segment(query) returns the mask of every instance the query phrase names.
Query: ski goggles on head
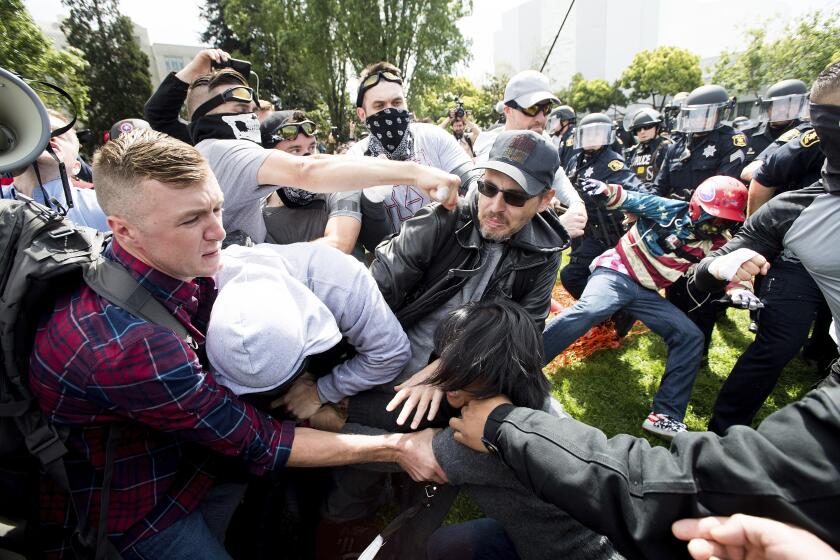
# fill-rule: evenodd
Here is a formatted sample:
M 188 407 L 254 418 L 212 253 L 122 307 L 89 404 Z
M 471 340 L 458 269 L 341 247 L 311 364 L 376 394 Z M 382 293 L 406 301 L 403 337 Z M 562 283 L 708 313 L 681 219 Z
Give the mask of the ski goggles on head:
M 391 71 L 385 70 L 381 70 L 365 78 L 359 85 L 356 102 L 356 107 L 362 107 L 363 103 L 362 103 L 365 92 L 377 85 L 382 79 L 394 83 L 403 84 L 403 80 L 401 76 Z
M 253 88 L 246 86 L 236 86 L 230 88 L 219 94 L 213 97 L 198 107 L 191 118 L 195 120 L 202 116 L 206 115 L 209 111 L 229 101 L 233 101 L 246 103 L 253 102 L 259 104 L 258 96 Z
M 275 144 L 285 140 L 291 140 L 297 137 L 301 133 L 310 137 L 317 135 L 317 128 L 315 123 L 309 120 L 303 120 L 305 121 L 285 124 L 280 126 L 271 133 L 271 141 Z
M 510 106 L 518 110 L 529 117 L 534 117 L 541 112 L 542 114 L 547 116 L 551 111 L 551 101 L 547 101 L 527 107 L 522 107 L 514 101 L 510 101 Z

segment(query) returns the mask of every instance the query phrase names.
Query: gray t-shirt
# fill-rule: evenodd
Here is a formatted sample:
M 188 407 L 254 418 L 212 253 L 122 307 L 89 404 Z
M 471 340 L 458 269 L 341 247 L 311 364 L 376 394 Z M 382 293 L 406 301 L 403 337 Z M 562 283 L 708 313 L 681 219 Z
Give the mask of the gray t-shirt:
M 283 206 L 268 206 L 263 209 L 263 213 L 267 232 L 266 241 L 278 244 L 287 244 L 310 241 L 323 237 L 328 220 L 335 217 L 351 217 L 361 222 L 360 199 L 360 190 L 340 193 L 318 194 L 313 202 L 305 206 L 294 208 Z
M 208 161 L 224 195 L 224 204 L 223 223 L 227 232 L 242 230 L 256 243 L 264 243 L 266 236 L 266 228 L 263 218 L 262 211 L 266 198 L 278 187 L 271 185 L 259 185 L 257 179 L 258 171 L 271 151 L 249 140 L 207 139 L 198 143 L 195 147 Z
M 398 377 L 398 381 L 403 381 L 427 365 L 434 348 L 433 339 L 436 328 L 447 316 L 451 311 L 468 302 L 480 300 L 484 293 L 502 257 L 504 246 L 499 243 L 485 241 L 482 247 L 482 259 L 480 264 L 460 291 L 444 304 L 430 313 L 406 331 L 411 345 L 412 356 Z

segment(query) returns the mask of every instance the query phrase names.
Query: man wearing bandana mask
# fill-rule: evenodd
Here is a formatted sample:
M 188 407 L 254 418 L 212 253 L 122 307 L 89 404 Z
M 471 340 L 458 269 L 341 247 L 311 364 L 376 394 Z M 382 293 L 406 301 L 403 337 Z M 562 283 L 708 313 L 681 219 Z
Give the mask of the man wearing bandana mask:
M 836 343 L 840 338 L 840 260 L 837 248 L 840 244 L 840 132 L 840 60 L 828 66 L 819 76 L 811 89 L 810 104 L 811 121 L 819 139 L 819 145 L 826 157 L 820 180 L 809 187 L 784 193 L 767 202 L 745 222 L 744 226 L 731 241 L 699 264 L 693 281 L 701 290 L 712 291 L 725 282 L 734 279 L 748 279 L 757 274 L 767 274 L 774 259 L 783 252 L 798 258 L 824 295 L 833 316 L 831 334 Z M 840 362 L 834 361 L 826 384 L 840 384 Z
M 280 186 L 304 188 L 311 192 L 349 191 L 389 182 L 416 185 L 426 197 L 442 195 L 446 208 L 454 207 L 460 182 L 456 176 L 410 162 L 366 161 L 340 156 L 301 158 L 279 150 L 267 150 L 261 146 L 260 124 L 255 114 L 256 96 L 243 76 L 227 68 L 200 77 L 193 82 L 187 94 L 187 108 L 191 118 L 190 133 L 197 148 L 207 160 L 225 195 L 225 227 L 229 232 L 240 230 L 258 244 L 265 240 L 267 232 L 261 211 L 268 196 Z
M 352 252 L 361 227 L 360 195 L 358 191 L 339 193 L 319 194 L 291 187 L 282 187 L 270 195 L 263 212 L 268 233 L 266 240 L 273 243 L 284 244 L 313 241 L 327 243 L 348 254 Z M 313 122 L 301 111 L 284 110 L 272 113 L 261 124 L 262 142 L 263 148 L 280 150 L 294 155 L 309 156 L 317 153 L 317 131 Z
M 379 62 L 365 68 L 361 73 L 356 101 L 358 118 L 366 124 L 370 134 L 351 148 L 348 155 L 377 157 L 397 161 L 411 161 L 457 175 L 462 179 L 462 194 L 477 176 L 470 157 L 464 152 L 453 137 L 438 127 L 431 124 L 412 122 L 407 106 L 400 69 L 389 63 Z M 428 195 L 410 185 L 395 182 L 363 191 L 361 199 L 363 219 L 359 242 L 371 253 L 385 236 L 399 231 L 403 222 L 414 216 L 417 211 L 433 201 Z
M 545 360 L 549 362 L 593 326 L 622 309 L 638 319 L 663 338 L 668 346 L 668 356 L 660 387 L 654 397 L 651 411 L 641 428 L 668 440 L 687 429 L 683 420 L 700 363 L 703 347 L 703 334 L 685 314 L 657 292 L 684 277 L 687 271 L 706 255 L 724 245 L 729 238 L 724 235 L 745 219 L 747 190 L 739 180 L 725 176 L 714 176 L 701 183 L 688 203 L 627 189 L 618 184 L 609 184 L 591 178 L 581 181 L 582 190 L 594 202 L 612 210 L 622 209 L 638 217 L 629 231 L 623 235 L 615 246 L 595 258 L 590 266 L 592 273 L 580 298 L 574 306 L 563 311 L 544 331 Z M 733 283 L 729 288 L 736 297 L 746 289 Z

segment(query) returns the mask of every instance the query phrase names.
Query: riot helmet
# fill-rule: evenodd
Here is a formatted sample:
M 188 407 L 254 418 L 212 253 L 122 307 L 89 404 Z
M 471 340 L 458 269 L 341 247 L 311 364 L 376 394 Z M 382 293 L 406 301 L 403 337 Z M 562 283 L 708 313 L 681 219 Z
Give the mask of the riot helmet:
M 650 108 L 643 108 L 636 112 L 633 118 L 630 128 L 630 133 L 637 134 L 638 129 L 653 126 L 659 126 L 662 121 L 660 113 L 654 109 Z
M 575 149 L 592 150 L 596 150 L 604 146 L 611 145 L 615 140 L 615 131 L 614 126 L 610 118 L 606 115 L 602 113 L 592 113 L 583 118 L 578 124 L 575 131 L 574 144 Z
M 760 111 L 759 118 L 760 122 L 779 123 L 801 119 L 807 117 L 809 104 L 808 97 L 809 93 L 806 85 L 803 81 L 796 79 L 788 79 L 776 83 L 767 90 L 765 97 L 759 99 Z
M 573 108 L 567 105 L 563 105 L 556 108 L 551 112 L 550 117 L 554 117 L 560 120 L 565 120 L 574 122 L 576 120 L 576 116 L 575 112 Z
M 712 131 L 720 126 L 726 112 L 734 106 L 734 101 L 729 98 L 724 88 L 718 85 L 705 85 L 697 88 L 690 93 L 681 106 L 676 125 L 677 130 L 687 133 L 698 133 Z

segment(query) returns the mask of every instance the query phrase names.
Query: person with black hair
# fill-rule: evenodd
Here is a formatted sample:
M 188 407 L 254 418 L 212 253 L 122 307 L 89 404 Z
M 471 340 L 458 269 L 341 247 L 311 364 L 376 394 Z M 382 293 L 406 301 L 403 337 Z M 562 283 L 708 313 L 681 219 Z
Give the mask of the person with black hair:
M 463 489 L 488 517 L 439 529 L 430 537 L 427 547 L 427 559 L 467 558 L 589 559 L 618 557 L 607 539 L 583 527 L 563 510 L 545 503 L 519 483 L 508 469 L 493 457 L 473 452 L 454 442 L 451 428 L 435 435 L 432 445 L 450 483 Z M 444 392 L 451 416 L 473 400 L 505 395 L 516 405 L 546 412 L 557 417 L 566 416 L 558 402 L 550 397 L 550 385 L 542 370 L 542 344 L 539 331 L 528 313 L 516 303 L 502 298 L 468 303 L 452 311 L 436 330 L 434 338 L 439 361 L 436 372 L 425 382 Z

